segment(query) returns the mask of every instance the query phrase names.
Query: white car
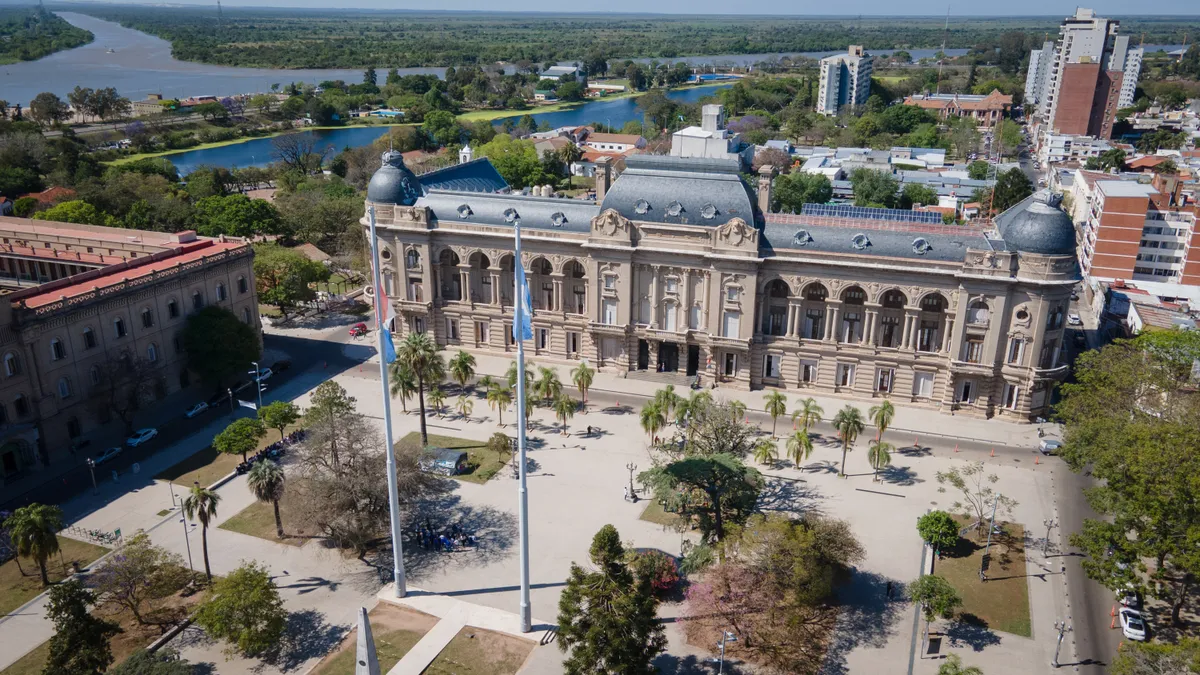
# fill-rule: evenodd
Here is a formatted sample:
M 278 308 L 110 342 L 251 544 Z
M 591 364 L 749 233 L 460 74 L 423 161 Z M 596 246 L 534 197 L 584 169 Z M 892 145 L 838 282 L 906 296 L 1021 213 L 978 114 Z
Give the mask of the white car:
M 185 418 L 193 418 L 208 410 L 209 406 L 207 402 L 200 402 L 187 409 L 185 413 Z
M 154 438 L 159 434 L 156 428 L 146 428 L 137 431 L 130 437 L 126 439 L 126 444 L 130 447 L 136 447 Z
M 116 457 L 122 452 L 122 448 L 118 447 L 113 447 L 107 449 L 94 458 L 94 465 L 98 466 Z
M 258 379 L 259 382 L 263 382 L 270 378 L 273 374 L 273 370 L 270 368 L 263 368 L 259 371 L 257 380 Z
M 1123 635 L 1128 639 L 1136 641 L 1145 641 L 1147 638 L 1147 627 L 1141 614 L 1137 610 L 1126 608 L 1122 608 L 1119 612 L 1120 623 Z
M 1043 439 L 1039 444 L 1039 451 L 1045 455 L 1056 455 L 1062 446 L 1062 441 L 1055 439 Z
M 1068 324 L 1072 326 L 1078 326 L 1082 325 L 1082 321 L 1079 315 L 1075 313 L 1069 313 L 1067 319 Z

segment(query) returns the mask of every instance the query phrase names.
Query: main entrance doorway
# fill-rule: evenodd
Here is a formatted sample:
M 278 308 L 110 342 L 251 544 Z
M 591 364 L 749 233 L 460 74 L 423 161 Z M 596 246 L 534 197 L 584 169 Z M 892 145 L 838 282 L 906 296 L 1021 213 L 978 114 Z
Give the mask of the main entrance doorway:
M 660 345 L 658 357 L 658 372 L 678 372 L 679 350 L 678 345 L 674 343 L 662 342 Z
M 686 374 L 689 376 L 693 376 L 697 374 L 699 363 L 699 345 L 688 345 L 687 367 Z

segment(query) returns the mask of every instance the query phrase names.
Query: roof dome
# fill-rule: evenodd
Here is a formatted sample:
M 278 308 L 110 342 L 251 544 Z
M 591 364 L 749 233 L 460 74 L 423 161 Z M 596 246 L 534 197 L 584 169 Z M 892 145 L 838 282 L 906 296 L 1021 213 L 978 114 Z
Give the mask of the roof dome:
M 419 180 L 406 166 L 400 153 L 389 150 L 383 154 L 381 167 L 374 173 L 367 187 L 367 200 L 376 203 L 412 206 L 422 194 Z
M 1006 249 L 1042 255 L 1074 255 L 1076 250 L 1075 229 L 1071 217 L 1060 208 L 1061 197 L 1043 189 L 996 217 L 998 228 Z

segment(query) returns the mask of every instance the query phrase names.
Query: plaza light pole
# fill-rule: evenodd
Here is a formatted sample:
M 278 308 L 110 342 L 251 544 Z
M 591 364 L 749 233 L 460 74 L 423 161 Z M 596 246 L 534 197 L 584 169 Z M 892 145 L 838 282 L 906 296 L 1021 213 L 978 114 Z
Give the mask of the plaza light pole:
M 1055 668 L 1060 667 L 1059 656 L 1065 633 L 1073 630 L 1073 627 L 1068 625 L 1066 621 L 1055 621 L 1055 628 L 1058 632 L 1058 635 L 1054 657 L 1051 665 Z
M 1055 520 L 1051 519 L 1045 519 L 1043 523 L 1047 530 L 1043 546 L 1043 556 L 1048 557 L 1048 551 L 1051 529 L 1057 524 Z
M 383 403 L 390 519 L 390 533 L 393 552 L 393 573 L 395 598 L 403 598 L 406 594 L 406 581 L 401 538 L 397 470 L 393 437 L 388 379 L 388 366 L 384 341 L 390 338 L 384 322 L 386 296 L 383 292 L 380 267 L 379 244 L 376 232 L 376 220 L 374 207 L 370 206 L 368 210 L 370 230 L 376 323 L 378 340 L 377 349 L 380 363 L 381 393 Z
M 98 494 L 98 488 L 95 476 L 94 470 L 96 465 L 94 459 L 88 458 L 86 461 L 89 471 L 91 475 L 91 479 L 93 483 L 93 495 Z
M 254 371 L 252 373 L 254 376 L 254 380 L 257 392 L 257 405 L 260 410 L 262 407 L 262 387 L 260 377 L 261 379 L 261 369 L 259 363 L 255 361 L 251 363 L 254 367 Z
M 717 661 L 719 665 L 718 675 L 722 675 L 725 657 L 726 643 L 729 642 L 736 642 L 737 638 L 735 634 L 730 631 L 723 630 L 721 640 L 719 644 L 720 651 L 720 655 L 718 659 L 712 659 L 712 661 Z
M 190 547 L 190 538 L 188 529 L 188 525 L 186 517 L 181 517 L 180 522 L 182 523 L 185 536 L 185 541 L 187 552 L 189 565 L 189 569 L 194 573 L 194 569 Z

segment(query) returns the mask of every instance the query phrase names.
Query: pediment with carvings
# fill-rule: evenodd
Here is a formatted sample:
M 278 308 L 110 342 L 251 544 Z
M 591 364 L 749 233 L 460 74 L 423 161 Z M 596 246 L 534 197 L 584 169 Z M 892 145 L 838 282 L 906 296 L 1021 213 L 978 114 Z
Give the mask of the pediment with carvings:
M 759 231 L 739 218 L 732 218 L 716 230 L 716 238 L 715 245 L 740 249 L 750 249 L 757 250 Z
M 594 236 L 598 236 L 628 240 L 631 227 L 631 222 L 614 209 L 607 209 L 591 220 L 592 225 L 591 229 Z

